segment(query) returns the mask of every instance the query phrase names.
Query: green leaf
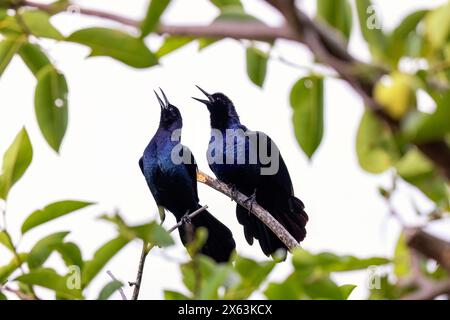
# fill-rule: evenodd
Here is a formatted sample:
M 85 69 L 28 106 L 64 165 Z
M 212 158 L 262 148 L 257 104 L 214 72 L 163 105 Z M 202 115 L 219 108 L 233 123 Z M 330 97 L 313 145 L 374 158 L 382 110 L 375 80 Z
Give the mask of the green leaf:
M 56 248 L 63 243 L 64 238 L 70 233 L 68 232 L 59 232 L 50 235 L 40 240 L 34 245 L 29 254 L 27 260 L 28 265 L 30 269 L 36 269 L 41 267 L 49 257 Z
M 407 55 L 411 55 L 414 50 L 410 50 L 412 45 L 417 41 L 417 37 L 419 37 L 416 31 L 419 24 L 427 13 L 427 10 L 420 10 L 412 13 L 405 17 L 399 25 L 393 30 L 388 39 L 388 47 L 389 57 L 393 62 L 394 66 L 402 56 Z
M 24 222 L 21 229 L 22 233 L 23 234 L 36 227 L 40 225 L 50 221 L 66 215 L 73 212 L 84 208 L 93 204 L 93 203 L 88 202 L 69 200 L 61 201 L 50 204 L 44 208 L 36 211 L 31 214 Z
M 316 300 L 319 299 L 324 300 L 322 299 L 333 300 L 342 300 L 343 296 L 339 287 L 327 276 L 322 276 L 316 278 L 306 279 L 302 285 L 304 289 L 305 294 L 312 299 Z
M 379 18 L 376 13 L 375 8 L 370 0 L 355 0 L 359 21 L 360 27 L 363 37 L 368 44 L 373 56 L 377 60 L 383 60 L 385 56 L 386 45 L 387 43 L 386 38 L 382 30 L 381 22 Z
M 93 280 L 109 261 L 130 241 L 120 236 L 111 240 L 106 243 L 95 252 L 94 256 L 91 260 L 86 262 L 84 266 L 84 270 L 82 276 L 82 286 L 85 287 Z
M 191 257 L 194 257 L 201 252 L 201 250 L 204 246 L 205 245 L 209 235 L 208 230 L 204 227 L 200 227 L 195 230 L 195 234 L 193 239 L 189 239 L 189 243 L 185 246 L 188 252 Z
M 394 264 L 394 271 L 395 275 L 399 278 L 401 277 L 405 277 L 409 275 L 411 271 L 411 257 L 409 249 L 406 242 L 406 235 L 402 232 L 399 237 L 395 250 L 393 262 Z
M 103 28 L 90 28 L 77 31 L 67 38 L 68 41 L 79 43 L 90 47 L 92 51 L 90 56 L 109 56 L 130 66 L 137 68 L 145 68 L 153 66 L 158 63 L 157 57 L 148 49 L 142 39 L 136 38 L 127 33 L 121 31 Z
M 136 238 L 139 238 L 146 242 L 151 243 L 157 246 L 161 247 L 165 247 L 175 244 L 169 233 L 158 223 L 154 221 L 150 223 L 136 226 L 128 226 L 125 222 L 120 215 L 117 214 L 111 217 L 107 216 L 102 216 L 101 219 L 114 223 L 118 227 L 120 235 L 130 241 Z
M 19 51 L 20 56 L 24 62 L 28 67 L 33 74 L 37 77 L 38 73 L 45 67 L 51 64 L 50 60 L 42 50 L 40 46 L 32 43 L 26 42 L 21 47 Z
M 293 109 L 293 122 L 295 134 L 298 142 L 302 149 L 309 158 L 311 158 L 320 144 L 323 136 L 324 126 L 323 128 L 324 116 L 324 83 L 322 78 L 317 76 L 311 76 L 301 79 L 296 82 L 291 90 L 290 97 L 290 103 Z
M 223 9 L 227 7 L 234 7 L 238 8 L 243 9 L 243 8 L 242 4 L 240 0 L 211 0 L 212 3 L 220 9 Z
M 303 277 L 299 272 L 295 271 L 283 281 L 279 283 L 269 283 L 269 284 L 264 292 L 265 296 L 270 300 L 290 300 L 305 299 L 308 297 L 304 294 L 302 285 Z
M 56 273 L 53 269 L 42 268 L 40 269 L 33 270 L 26 274 L 19 276 L 16 280 L 26 284 L 40 286 L 54 291 L 59 295 L 69 299 L 83 299 L 83 297 L 80 289 L 71 289 L 68 285 L 69 280 L 67 276 L 62 276 Z
M 414 113 L 409 117 L 408 117 L 403 125 L 403 132 L 406 139 L 413 142 L 420 143 L 430 142 L 442 139 L 445 135 L 450 134 L 450 93 L 448 92 L 441 97 L 437 97 L 437 104 L 435 112 L 431 114 L 419 112 Z
M 57 40 L 63 40 L 64 36 L 50 23 L 50 15 L 45 12 L 41 10 L 34 10 L 32 11 L 26 11 L 21 14 L 24 23 L 29 32 L 35 36 L 40 37 L 49 38 Z
M 163 13 L 166 9 L 169 4 L 170 4 L 170 0 L 150 0 L 146 15 L 140 26 L 141 30 L 141 37 L 145 37 L 155 30 L 159 23 L 160 18 Z
M 158 58 L 160 58 L 188 44 L 194 40 L 194 38 L 189 37 L 169 36 L 165 38 L 163 43 L 156 53 L 155 53 Z
M 362 259 L 347 255 L 341 256 L 332 253 L 326 252 L 314 254 L 302 249 L 296 249 L 293 254 L 293 264 L 297 270 L 306 273 L 310 272 L 312 270 L 321 271 L 326 273 L 333 272 L 339 272 L 365 269 L 371 266 L 385 265 L 391 262 L 388 259 L 377 257 Z
M 78 266 L 81 270 L 83 267 L 84 263 L 82 258 L 82 254 L 80 248 L 75 244 L 71 242 L 66 242 L 58 245 L 55 249 L 61 256 L 67 266 Z
M 352 11 L 350 3 L 346 0 L 336 0 L 332 1 L 326 0 L 317 0 L 317 16 L 324 21 L 329 25 L 339 31 L 342 36 L 347 40 L 349 39 L 352 27 Z
M 152 222 L 152 223 L 134 227 L 129 228 L 136 234 L 136 237 L 141 239 L 145 241 L 156 245 L 159 247 L 167 247 L 173 245 L 174 241 L 168 232 L 161 226 L 156 222 Z
M 348 284 L 339 286 L 341 293 L 342 300 L 348 300 L 349 297 L 353 291 L 356 287 L 356 285 Z
M 201 255 L 197 255 L 188 263 L 181 265 L 181 270 L 183 278 L 183 281 L 186 286 L 193 294 L 194 298 L 205 300 L 218 299 L 219 295 L 218 291 L 220 287 L 224 285 L 231 271 L 230 267 L 228 265 L 218 264 L 208 257 Z
M 245 12 L 242 8 L 243 7 L 235 6 L 226 6 L 222 7 L 221 12 L 218 17 L 214 18 L 214 22 L 229 22 L 250 23 L 254 23 L 256 22 L 263 23 L 262 21 L 251 15 Z
M 103 287 L 97 299 L 98 300 L 108 300 L 111 296 L 113 294 L 121 288 L 123 287 L 123 283 L 117 280 L 113 280 Z
M 20 37 L 9 37 L 1 41 L 0 42 L 0 78 L 3 73 L 9 64 L 16 53 L 20 48 L 25 40 L 26 39 L 22 36 L 18 36 Z
M 252 82 L 259 87 L 263 86 L 266 75 L 267 67 L 267 63 L 268 59 L 267 54 L 255 47 L 248 47 L 246 51 L 247 74 Z
M 448 210 L 450 199 L 448 188 L 446 184 L 446 180 L 439 175 L 432 162 L 425 157 L 418 149 L 412 149 L 397 162 L 396 167 L 398 173 L 404 180 L 420 189 L 422 192 L 439 206 Z
M 1 292 L 0 293 L 0 301 L 3 301 L 8 300 L 6 296 Z
M 450 33 L 450 3 L 447 3 L 431 11 L 426 15 L 425 20 L 425 34 L 432 47 L 435 49 L 440 49 L 448 40 Z
M 12 252 L 14 252 L 14 248 L 12 242 L 12 240 L 9 235 L 6 231 L 0 231 L 0 244 L 4 245 L 6 248 Z
M 199 39 L 198 40 L 198 49 L 199 51 L 204 49 L 209 46 L 219 41 L 219 39 L 215 38 L 201 38 Z
M 68 93 L 68 89 L 65 77 L 61 74 L 52 66 L 50 64 L 40 71 L 37 77 L 38 81 L 35 92 L 35 111 L 39 126 L 42 133 L 48 144 L 58 153 L 67 128 L 68 122 L 68 101 L 67 97 Z
M 190 298 L 181 293 L 169 290 L 165 290 L 164 293 L 164 299 L 167 300 L 190 300 Z
M 237 257 L 235 263 L 235 269 L 240 277 L 240 281 L 228 288 L 224 295 L 224 299 L 239 300 L 243 300 L 248 298 L 252 293 L 258 289 L 268 276 L 276 265 L 275 261 L 258 262 L 247 258 L 241 257 Z
M 63 40 L 64 36 L 50 23 L 50 15 L 45 12 L 41 10 L 28 10 L 22 12 L 16 16 L 8 16 L 3 22 L 0 26 L 0 31 L 7 34 L 18 34 L 29 33 L 37 37 L 51 38 L 57 40 Z M 21 21 L 20 23 L 17 21 Z
M 418 10 L 406 16 L 397 27 L 393 30 L 391 35 L 392 39 L 399 40 L 405 37 L 410 33 L 415 30 L 419 24 L 423 19 L 425 16 L 429 11 L 427 10 Z
M 32 161 L 33 153 L 32 146 L 27 132 L 24 127 L 18 134 L 3 156 L 2 173 L 0 176 L 0 199 L 6 199 L 11 188 L 23 175 Z
M 27 258 L 27 254 L 25 253 L 20 253 L 18 257 L 14 256 L 10 262 L 6 265 L 0 267 L 0 284 L 2 284 L 6 281 L 7 281 L 11 274 L 19 268 Z
M 32 11 L 26 11 L 20 14 L 27 29 L 32 34 L 38 37 L 44 37 L 53 39 L 58 40 L 63 40 L 64 36 L 50 23 L 50 15 L 45 12 L 41 10 L 34 10 Z
M 310 271 L 306 272 L 301 272 L 297 269 L 286 279 L 280 283 L 270 283 L 264 294 L 270 299 L 280 300 L 312 299 L 321 299 L 342 300 L 346 300 L 355 287 L 352 285 L 347 285 L 339 287 L 335 282 L 333 282 L 328 274 L 313 272 Z
M 396 145 L 391 132 L 387 125 L 382 122 L 377 116 L 370 111 L 365 111 L 365 112 L 361 120 L 357 134 L 356 145 L 356 150 L 360 166 L 367 172 L 375 174 L 382 173 L 393 165 L 398 157 L 398 153 Z

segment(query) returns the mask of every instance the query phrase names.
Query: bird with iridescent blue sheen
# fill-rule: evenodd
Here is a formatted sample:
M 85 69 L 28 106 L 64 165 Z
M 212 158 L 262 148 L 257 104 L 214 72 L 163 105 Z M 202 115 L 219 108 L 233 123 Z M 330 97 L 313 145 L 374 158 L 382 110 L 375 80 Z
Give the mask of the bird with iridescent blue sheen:
M 303 202 L 294 195 L 293 185 L 286 165 L 275 143 L 264 133 L 250 130 L 242 124 L 232 101 L 222 93 L 209 94 L 204 90 L 197 86 L 208 99 L 193 98 L 206 105 L 210 113 L 211 135 L 208 148 L 208 157 L 209 165 L 216 177 L 238 191 L 249 197 L 249 200 L 254 201 L 270 213 L 299 242 L 305 238 L 306 234 L 305 227 L 308 219 Z M 262 250 L 267 255 L 272 255 L 279 249 L 287 249 L 281 240 L 262 222 L 245 208 L 237 203 L 236 212 L 239 223 L 243 225 L 245 238 L 249 244 L 253 244 L 254 239 L 258 240 Z M 268 174 L 262 174 L 263 170 L 269 168 L 273 163 L 277 164 L 277 170 Z M 270 163 L 261 156 L 265 154 L 273 157 Z M 245 158 L 238 160 L 240 153 L 244 153 Z M 222 138 L 218 139 L 217 131 L 221 134 Z M 261 153 L 261 148 L 266 148 L 265 153 Z M 250 159 L 254 159 L 253 163 Z
M 157 205 L 162 221 L 164 221 L 166 209 L 175 215 L 177 222 L 184 221 L 182 225 L 178 228 L 181 240 L 185 246 L 192 240 L 192 234 L 198 228 L 203 227 L 208 230 L 208 237 L 200 252 L 212 258 L 218 262 L 228 261 L 235 248 L 235 243 L 231 231 L 207 211 L 201 213 L 189 220 L 185 219 L 188 215 L 201 207 L 198 196 L 196 175 L 197 167 L 195 160 L 190 150 L 174 137 L 181 136 L 180 131 L 182 127 L 182 118 L 179 109 L 171 104 L 162 90 L 161 91 L 164 101 L 155 93 L 161 108 L 160 122 L 157 131 L 149 143 L 139 161 L 139 165 Z

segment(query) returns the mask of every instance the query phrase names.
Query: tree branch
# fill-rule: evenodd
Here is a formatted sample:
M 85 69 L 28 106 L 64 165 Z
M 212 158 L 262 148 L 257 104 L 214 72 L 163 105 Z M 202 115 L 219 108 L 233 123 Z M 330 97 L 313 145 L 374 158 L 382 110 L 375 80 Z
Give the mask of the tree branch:
M 132 300 L 137 300 L 139 296 L 140 290 L 146 258 L 149 252 L 154 248 L 155 244 L 146 243 L 144 240 L 140 259 L 136 278 L 135 282 L 129 282 L 129 285 L 134 287 L 132 298 Z M 204 211 L 209 207 L 206 205 L 193 212 L 187 216 L 188 219 L 192 219 Z M 182 226 L 185 221 L 181 220 L 167 231 L 170 233 Z
M 415 250 L 420 253 L 426 257 L 434 260 L 440 264 L 444 268 L 450 272 L 450 243 L 432 235 L 426 232 L 419 228 L 408 228 L 404 230 L 407 237 L 407 243 L 409 247 Z
M 194 25 L 170 25 L 160 24 L 156 32 L 159 34 L 167 34 L 175 36 L 210 38 L 222 38 L 245 39 L 260 41 L 271 42 L 277 39 L 281 38 L 289 40 L 298 40 L 296 36 L 292 33 L 290 29 L 286 27 L 270 27 L 262 23 L 256 22 L 243 23 L 225 22 L 216 22 L 209 25 L 200 26 Z M 74 12 L 84 15 L 95 17 L 117 22 L 118 23 L 136 28 L 140 27 L 140 21 L 103 11 L 84 8 L 77 5 L 71 5 L 62 7 L 55 7 L 55 5 L 38 3 L 31 1 L 23 1 L 20 5 L 42 10 L 53 14 L 63 12 L 73 7 Z
M 440 282 L 432 281 L 428 280 L 426 285 L 422 285 L 421 289 L 413 293 L 407 295 L 402 298 L 402 300 L 431 300 L 439 296 L 450 293 L 450 280 Z
M 300 245 L 284 227 L 267 211 L 256 203 L 252 205 L 247 201 L 248 197 L 241 193 L 233 190 L 224 183 L 209 176 L 200 171 L 197 174 L 197 180 L 202 183 L 205 184 L 227 196 L 248 210 L 264 223 L 268 227 L 272 230 L 277 237 L 285 244 L 289 251 L 291 251 L 300 246 Z

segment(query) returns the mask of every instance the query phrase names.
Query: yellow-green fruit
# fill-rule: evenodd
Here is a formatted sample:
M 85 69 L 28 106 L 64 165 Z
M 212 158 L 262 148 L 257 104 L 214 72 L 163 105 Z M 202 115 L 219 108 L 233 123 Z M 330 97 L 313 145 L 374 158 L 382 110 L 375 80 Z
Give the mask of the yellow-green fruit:
M 414 100 L 414 91 L 412 87 L 412 80 L 410 76 L 399 73 L 393 73 L 390 77 L 389 81 L 376 83 L 377 84 L 374 90 L 374 95 L 376 100 L 384 109 L 388 115 L 397 120 L 401 119 L 406 114 L 413 104 Z

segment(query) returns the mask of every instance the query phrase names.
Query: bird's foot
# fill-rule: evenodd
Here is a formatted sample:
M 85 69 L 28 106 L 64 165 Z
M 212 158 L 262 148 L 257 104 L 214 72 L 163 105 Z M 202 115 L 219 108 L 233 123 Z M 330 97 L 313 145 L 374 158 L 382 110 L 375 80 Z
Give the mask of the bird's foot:
M 250 196 L 245 200 L 244 201 L 245 204 L 248 204 L 249 202 L 249 215 L 250 213 L 253 209 L 253 207 L 256 202 L 256 189 L 255 189 L 253 194 Z
M 235 184 L 230 184 L 228 185 L 231 190 L 231 201 L 235 201 L 237 197 L 238 190 Z
M 189 215 L 190 214 L 188 210 L 185 215 L 181 218 L 181 222 L 184 224 L 191 224 L 192 222 L 192 221 Z

